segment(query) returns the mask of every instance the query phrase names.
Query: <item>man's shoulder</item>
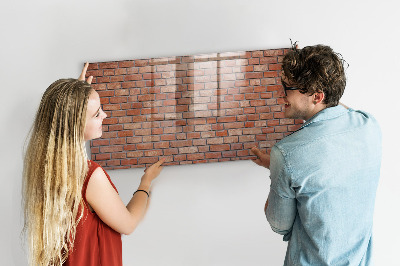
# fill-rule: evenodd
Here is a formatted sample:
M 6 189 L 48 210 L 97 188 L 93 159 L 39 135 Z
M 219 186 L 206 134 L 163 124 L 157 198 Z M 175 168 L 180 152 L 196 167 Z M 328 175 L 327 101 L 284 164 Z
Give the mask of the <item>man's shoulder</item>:
M 330 137 L 341 135 L 346 133 L 347 137 L 354 135 L 353 137 L 357 138 L 356 134 L 372 134 L 376 136 L 380 135 L 380 128 L 375 118 L 369 113 L 362 111 L 350 109 L 343 112 L 344 107 L 340 112 L 332 113 L 336 115 L 323 114 L 320 116 L 305 122 L 303 126 L 298 130 L 290 134 L 275 144 L 275 146 L 284 156 L 290 153 L 301 152 L 311 145 L 319 141 L 328 141 Z

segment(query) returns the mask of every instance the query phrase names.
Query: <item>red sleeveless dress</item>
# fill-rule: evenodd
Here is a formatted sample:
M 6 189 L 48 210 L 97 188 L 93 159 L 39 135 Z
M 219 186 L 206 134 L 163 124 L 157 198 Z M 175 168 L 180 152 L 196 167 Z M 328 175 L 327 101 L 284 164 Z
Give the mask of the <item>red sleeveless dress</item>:
M 73 249 L 70 253 L 67 260 L 63 265 L 72 266 L 118 266 L 122 265 L 122 248 L 121 235 L 106 224 L 97 216 L 95 212 L 92 213 L 86 199 L 86 194 L 87 186 L 91 176 L 96 168 L 101 166 L 90 160 L 88 174 L 84 182 L 82 190 L 82 195 L 84 203 L 84 207 L 83 216 L 77 227 L 74 245 Z M 104 171 L 111 184 L 118 193 L 108 174 Z

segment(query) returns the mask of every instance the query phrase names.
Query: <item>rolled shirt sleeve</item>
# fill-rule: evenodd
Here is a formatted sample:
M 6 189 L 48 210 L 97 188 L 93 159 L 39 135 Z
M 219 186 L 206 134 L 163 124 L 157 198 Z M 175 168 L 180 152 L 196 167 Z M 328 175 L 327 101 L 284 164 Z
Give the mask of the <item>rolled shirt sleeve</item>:
M 284 236 L 283 240 L 287 241 L 290 239 L 292 227 L 297 213 L 295 193 L 294 189 L 291 187 L 290 170 L 285 162 L 284 157 L 279 149 L 274 146 L 271 151 L 270 172 L 271 184 L 268 199 L 268 206 L 266 210 L 266 217 L 273 231 Z

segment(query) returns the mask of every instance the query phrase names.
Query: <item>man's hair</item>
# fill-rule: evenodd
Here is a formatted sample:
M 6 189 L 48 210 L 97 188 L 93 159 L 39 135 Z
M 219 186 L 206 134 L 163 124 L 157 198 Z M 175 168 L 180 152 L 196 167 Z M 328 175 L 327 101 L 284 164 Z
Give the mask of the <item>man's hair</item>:
M 296 49 L 296 43 L 294 43 L 293 48 L 283 57 L 282 69 L 289 83 L 299 88 L 301 93 L 308 93 L 311 95 L 317 92 L 322 92 L 326 95 L 323 103 L 330 107 L 338 105 L 339 101 L 343 94 L 346 84 L 346 78 L 344 68 L 345 61 L 340 54 L 336 53 L 328 46 L 322 45 L 308 46 L 301 49 Z

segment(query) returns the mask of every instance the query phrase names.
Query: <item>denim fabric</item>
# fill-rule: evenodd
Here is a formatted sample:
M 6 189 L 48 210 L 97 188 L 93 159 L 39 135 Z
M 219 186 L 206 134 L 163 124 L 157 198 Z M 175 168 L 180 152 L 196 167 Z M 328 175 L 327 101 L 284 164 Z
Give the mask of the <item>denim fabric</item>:
M 270 172 L 271 184 L 269 198 L 269 203 L 266 213 L 267 219 L 275 232 L 284 235 L 284 241 L 289 241 L 284 265 L 371 265 L 373 211 L 380 170 L 381 156 L 381 134 L 379 126 L 372 116 L 364 112 L 347 109 L 341 106 L 337 106 L 323 110 L 310 119 L 297 131 L 276 143 L 271 152 Z

